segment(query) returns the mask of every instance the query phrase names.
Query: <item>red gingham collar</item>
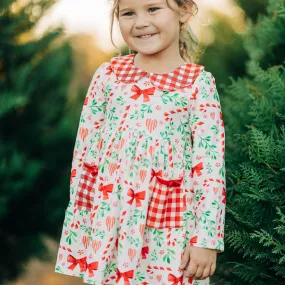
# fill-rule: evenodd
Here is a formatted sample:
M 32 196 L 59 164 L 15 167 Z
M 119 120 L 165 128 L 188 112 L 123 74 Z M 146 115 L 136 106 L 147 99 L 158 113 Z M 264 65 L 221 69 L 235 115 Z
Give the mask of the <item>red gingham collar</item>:
M 110 66 L 113 71 L 116 75 L 118 80 L 127 83 L 135 82 L 145 75 L 149 76 L 149 78 L 153 84 L 158 88 L 162 90 L 167 90 L 172 91 L 190 86 L 195 80 L 200 73 L 205 67 L 204 66 L 192 63 L 185 63 L 173 71 L 169 73 L 163 74 L 158 74 L 150 72 L 145 71 L 139 68 L 134 65 L 134 60 L 135 54 L 126 55 L 114 57 L 110 60 Z

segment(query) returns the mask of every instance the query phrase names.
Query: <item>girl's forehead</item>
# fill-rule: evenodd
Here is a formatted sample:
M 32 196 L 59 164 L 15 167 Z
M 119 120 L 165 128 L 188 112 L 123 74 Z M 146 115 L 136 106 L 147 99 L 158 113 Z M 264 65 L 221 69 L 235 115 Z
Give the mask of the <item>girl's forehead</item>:
M 158 5 L 167 4 L 166 1 L 166 0 L 131 0 L 119 0 L 119 4 L 120 8 L 128 8 L 141 7 L 154 5 Z M 170 2 L 174 0 L 168 0 Z

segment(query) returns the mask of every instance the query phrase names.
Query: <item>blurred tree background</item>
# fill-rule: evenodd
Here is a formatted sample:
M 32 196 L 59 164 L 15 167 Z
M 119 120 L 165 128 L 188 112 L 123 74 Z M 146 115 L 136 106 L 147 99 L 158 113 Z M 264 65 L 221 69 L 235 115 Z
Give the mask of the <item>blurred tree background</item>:
M 68 189 L 71 157 L 78 120 L 86 90 L 97 64 L 108 58 L 106 54 L 92 45 L 90 37 L 77 35 L 73 37 L 65 38 L 63 27 L 59 27 L 48 31 L 38 39 L 34 39 L 34 28 L 44 14 L 56 1 L 30 1 L 22 6 L 16 1 L 1 1 L 1 13 L 0 22 L 1 30 L 0 53 L 0 88 L 1 92 L 0 101 L 0 151 L 1 155 L 0 174 L 0 234 L 1 256 L 6 258 L 0 262 L 0 284 L 5 280 L 15 280 L 25 268 L 26 262 L 32 257 L 45 258 L 48 252 L 42 236 L 58 237 L 59 229 L 58 225 L 62 223 L 62 218 L 64 207 L 69 196 Z
M 227 250 L 220 257 L 219 267 L 214 278 L 217 284 L 243 285 L 248 284 L 268 285 L 285 284 L 285 156 L 285 0 L 269 0 L 265 10 L 258 14 L 249 10 L 254 19 L 248 18 L 248 32 L 243 40 L 245 50 L 250 60 L 245 61 L 246 74 L 238 79 L 232 79 L 232 83 L 224 89 L 223 95 L 224 101 L 224 115 L 226 124 L 227 158 L 227 203 L 225 237 Z
M 1 155 L 0 182 L 1 193 L 0 198 L 0 233 L 1 255 L 6 260 L 0 263 L 0 278 L 3 280 L 15 278 L 20 272 L 23 265 L 31 256 L 39 256 L 46 251 L 41 239 L 42 234 L 55 234 L 54 218 L 57 210 L 56 196 L 65 188 L 66 180 L 68 159 L 67 154 L 64 150 L 70 147 L 71 141 L 71 135 L 67 125 L 65 110 L 66 94 L 71 76 L 72 56 L 71 49 L 68 43 L 60 39 L 61 29 L 49 31 L 41 39 L 33 39 L 32 30 L 39 20 L 46 9 L 52 6 L 55 1 L 41 1 L 37 16 L 33 16 L 32 12 L 38 5 L 31 2 L 23 7 L 14 5 L 13 1 L 1 1 L 1 16 L 0 20 L 1 32 L 1 60 L 0 71 L 1 75 L 0 84 L 1 93 L 0 102 L 0 151 Z
M 0 154 L 0 232 L 1 254 L 6 260 L 0 262 L 0 283 L 18 280 L 32 257 L 54 262 L 55 256 L 50 254 L 45 237 L 58 242 L 69 195 L 69 180 L 72 152 L 83 100 L 93 73 L 100 64 L 116 54 L 108 54 L 97 47 L 91 37 L 84 35 L 66 36 L 63 27 L 48 30 L 39 38 L 34 37 L 34 28 L 41 18 L 56 1 L 26 1 L 25 5 L 19 5 L 17 1 L 3 0 L 0 5 L 1 10 L 0 17 L 1 34 L 0 49 Z M 285 88 L 284 68 L 285 50 L 285 0 L 236 0 L 235 4 L 244 14 L 245 29 L 236 30 L 230 16 L 223 13 L 223 9 L 211 11 L 216 21 L 206 29 L 211 32 L 213 40 L 200 46 L 199 62 L 215 75 L 221 99 L 226 130 L 227 206 L 225 236 L 225 252 L 218 255 L 218 266 L 211 280 L 212 284 L 230 285 L 247 284 L 253 285 L 285 284 L 285 244 L 284 240 L 285 216 L 284 172 L 285 134 L 284 130 Z M 52 262 L 49 275 L 57 275 L 57 279 L 42 278 L 39 274 L 35 280 L 42 285 L 82 284 L 81 279 L 55 274 Z M 19 281 L 19 285 L 34 284 L 34 281 Z M 122 46 L 122 54 L 128 54 L 128 48 Z

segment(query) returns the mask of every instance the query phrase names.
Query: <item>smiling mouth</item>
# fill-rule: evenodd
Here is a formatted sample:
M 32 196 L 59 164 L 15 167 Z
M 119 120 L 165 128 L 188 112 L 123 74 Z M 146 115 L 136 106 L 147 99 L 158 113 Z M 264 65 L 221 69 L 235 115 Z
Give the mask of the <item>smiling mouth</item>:
M 148 34 L 150 35 L 141 36 L 137 36 L 137 38 L 143 39 L 147 39 L 151 38 L 155 35 L 157 34 Z

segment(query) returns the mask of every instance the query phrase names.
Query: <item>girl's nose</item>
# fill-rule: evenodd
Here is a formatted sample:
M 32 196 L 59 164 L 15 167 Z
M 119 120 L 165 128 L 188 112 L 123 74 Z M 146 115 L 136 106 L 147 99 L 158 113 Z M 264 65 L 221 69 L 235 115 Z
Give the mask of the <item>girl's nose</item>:
M 150 25 L 148 20 L 143 16 L 139 16 L 141 17 L 137 17 L 135 23 L 135 28 L 141 29 L 143 27 L 148 27 Z

